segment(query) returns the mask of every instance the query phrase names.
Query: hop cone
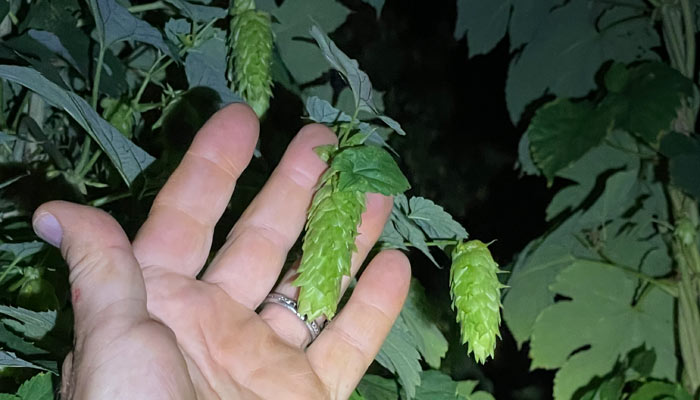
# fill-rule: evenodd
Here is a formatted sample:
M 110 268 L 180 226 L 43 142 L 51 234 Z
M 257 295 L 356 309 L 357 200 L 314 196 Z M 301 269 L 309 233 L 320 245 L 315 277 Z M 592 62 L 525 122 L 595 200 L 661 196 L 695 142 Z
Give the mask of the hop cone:
M 503 286 L 497 279 L 498 264 L 494 261 L 486 244 L 477 240 L 459 243 L 452 252 L 451 281 L 452 306 L 457 310 L 457 320 L 461 326 L 462 343 L 468 343 L 468 352 L 473 353 L 476 361 L 483 363 L 489 356 L 493 357 L 497 335 L 500 338 L 499 327 L 501 319 L 500 314 L 500 290 Z
M 255 4 L 253 0 L 237 0 L 231 10 L 232 14 L 230 44 L 233 54 L 233 65 L 229 65 L 229 78 L 234 84 L 236 90 L 254 110 L 258 117 L 262 117 L 267 110 L 272 92 L 271 64 L 272 60 L 273 36 L 271 28 L 271 22 L 269 14 L 255 9 Z
M 336 191 L 330 181 L 326 181 L 315 194 L 308 216 L 306 231 L 302 248 L 303 252 L 302 259 L 298 270 L 299 275 L 293 284 L 301 287 L 298 303 L 300 313 L 312 320 L 324 314 L 330 319 L 334 316 L 340 295 L 340 288 L 342 277 L 350 274 L 351 255 L 356 250 L 355 241 L 358 225 L 365 207 L 365 193 L 349 191 Z

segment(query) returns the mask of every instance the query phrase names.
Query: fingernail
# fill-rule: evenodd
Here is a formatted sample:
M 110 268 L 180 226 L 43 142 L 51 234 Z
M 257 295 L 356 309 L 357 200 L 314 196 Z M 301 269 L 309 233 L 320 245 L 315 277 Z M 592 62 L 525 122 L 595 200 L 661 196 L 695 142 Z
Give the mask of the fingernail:
M 33 223 L 33 227 L 36 234 L 42 239 L 48 243 L 56 247 L 60 247 L 63 232 L 61 226 L 55 217 L 51 213 L 45 212 L 36 217 Z

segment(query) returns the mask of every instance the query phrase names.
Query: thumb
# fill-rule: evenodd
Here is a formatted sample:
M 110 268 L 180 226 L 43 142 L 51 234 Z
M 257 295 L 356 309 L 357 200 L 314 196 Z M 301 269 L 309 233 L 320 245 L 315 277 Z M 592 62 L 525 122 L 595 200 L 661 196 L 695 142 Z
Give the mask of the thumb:
M 94 208 L 61 201 L 54 201 L 41 205 L 34 213 L 33 224 L 36 234 L 50 244 L 59 248 L 70 270 L 69 275 L 71 295 L 75 317 L 75 328 L 78 336 L 95 328 L 101 327 L 104 323 L 135 324 L 149 317 L 146 308 L 146 291 L 140 268 L 133 254 L 130 242 L 119 224 L 107 213 Z

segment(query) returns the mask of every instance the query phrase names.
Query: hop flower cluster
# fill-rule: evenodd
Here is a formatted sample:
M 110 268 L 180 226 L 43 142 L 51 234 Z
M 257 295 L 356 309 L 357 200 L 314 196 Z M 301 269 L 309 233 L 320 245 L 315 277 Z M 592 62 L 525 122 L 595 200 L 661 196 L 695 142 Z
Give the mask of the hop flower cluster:
M 352 252 L 356 251 L 355 240 L 362 213 L 365 208 L 365 194 L 360 192 L 335 190 L 331 176 L 322 185 L 316 193 L 309 211 L 305 235 L 302 248 L 303 252 L 301 263 L 298 269 L 299 275 L 293 285 L 301 287 L 298 301 L 299 312 L 312 320 L 324 314 L 330 320 L 335 314 L 340 294 L 340 288 L 342 277 L 350 274 Z
M 501 319 L 500 312 L 501 305 L 500 294 L 500 289 L 504 287 L 499 281 L 497 275 L 499 271 L 498 264 L 494 261 L 486 244 L 477 240 L 459 243 L 452 252 L 451 279 L 451 286 L 452 306 L 457 312 L 457 320 L 460 324 L 461 328 L 462 343 L 468 343 L 468 352 L 473 353 L 476 360 L 482 363 L 489 357 L 493 357 L 497 335 L 500 339 L 499 327 Z
M 271 28 L 271 19 L 269 14 L 255 9 L 255 4 L 253 0 L 237 0 L 231 10 L 232 17 L 230 29 L 230 47 L 232 51 L 233 65 L 229 65 L 229 79 L 234 83 L 235 89 L 255 111 L 258 117 L 262 117 L 269 107 L 272 83 L 271 70 L 273 42 L 274 40 Z

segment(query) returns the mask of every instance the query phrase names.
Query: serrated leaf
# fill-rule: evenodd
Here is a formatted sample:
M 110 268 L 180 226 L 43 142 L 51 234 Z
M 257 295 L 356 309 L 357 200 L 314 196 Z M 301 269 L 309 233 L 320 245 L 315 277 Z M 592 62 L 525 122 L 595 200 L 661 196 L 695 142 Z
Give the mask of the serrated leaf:
M 37 241 L 30 241 L 32 242 L 12 243 L 0 243 L 0 252 L 7 252 L 12 254 L 14 258 L 18 259 L 22 259 L 28 257 L 37 253 L 44 247 L 44 243 Z
M 573 102 L 565 99 L 558 99 L 544 105 L 538 109 L 526 133 L 530 141 L 531 156 L 534 162 L 547 178 L 551 182 L 557 172 L 573 163 L 594 147 L 600 144 L 606 136 L 612 132 L 614 120 L 609 109 L 596 107 L 592 102 L 588 101 Z
M 467 380 L 457 382 L 457 396 L 459 399 L 470 400 L 494 400 L 494 396 L 485 391 L 474 391 L 479 382 L 477 381 Z
M 376 375 L 366 374 L 362 379 L 358 385 L 357 390 L 363 397 L 366 400 L 396 400 L 399 395 L 399 391 L 398 386 L 395 380 L 384 378 Z
M 421 384 L 417 389 L 414 397 L 409 397 L 418 400 L 457 400 L 457 382 L 453 381 L 451 377 L 437 370 L 427 370 L 421 372 Z M 402 399 L 407 399 L 403 395 Z
M 410 197 L 409 202 L 410 211 L 407 216 L 422 228 L 426 235 L 431 239 L 466 239 L 468 235 L 467 231 L 456 221 L 443 208 L 432 201 L 421 197 Z
M 4 393 L 0 393 L 0 400 L 24 400 L 19 397 L 15 395 L 11 394 Z
M 646 382 L 630 395 L 629 400 L 655 400 L 659 399 L 690 400 L 693 398 L 679 383 L 672 383 L 657 381 L 652 381 L 650 382 Z
M 448 349 L 448 343 L 444 336 L 435 323 L 431 311 L 431 307 L 428 302 L 424 289 L 417 280 L 413 279 L 410 288 L 408 296 L 401 311 L 400 315 L 415 341 L 417 348 L 430 367 L 437 369 L 440 367 L 441 360 L 445 355 Z
M 222 8 L 197 4 L 193 4 L 185 0 L 164 0 L 179 9 L 183 15 L 196 22 L 208 23 L 217 19 L 225 18 L 227 14 L 226 10 Z
M 49 104 L 65 111 L 82 127 L 86 130 L 108 156 L 127 184 L 131 184 L 135 178 L 153 162 L 154 158 L 126 138 L 106 121 L 99 116 L 84 99 L 74 93 L 66 91 L 48 80 L 32 68 L 7 65 L 0 65 L 0 77 L 24 86 L 38 94 Z
M 44 337 L 48 332 L 52 330 L 55 325 L 56 319 L 56 310 L 39 312 L 17 307 L 12 307 L 4 305 L 0 305 L 0 315 L 4 315 L 12 318 L 1 319 L 3 323 L 18 332 L 23 334 L 25 337 L 38 340 Z
M 39 373 L 22 384 L 17 391 L 17 395 L 24 400 L 53 400 L 54 398 L 52 379 L 50 374 L 44 373 Z
M 350 11 L 340 3 L 334 0 L 293 0 L 283 2 L 281 6 L 277 7 L 274 2 L 264 2 L 256 3 L 259 9 L 269 12 L 279 23 L 273 23 L 273 30 L 275 34 L 277 47 L 284 63 L 295 81 L 301 84 L 311 81 L 317 78 L 328 69 L 328 65 L 323 56 L 318 50 L 317 46 L 299 38 L 309 38 L 309 32 L 314 23 L 318 23 L 324 32 L 332 32 L 345 21 Z
M 395 132 L 402 136 L 406 136 L 406 133 L 398 122 L 391 118 L 385 115 L 381 115 L 377 117 L 381 120 L 390 128 Z
M 350 58 L 338 48 L 332 40 L 315 24 L 310 31 L 311 36 L 314 38 L 320 48 L 323 55 L 333 68 L 340 72 L 342 76 L 346 79 L 354 97 L 354 105 L 356 110 L 365 111 L 373 114 L 377 114 L 378 110 L 374 103 L 372 85 L 367 74 L 359 69 L 359 65 L 357 61 Z
M 0 323 L 0 343 L 4 345 L 3 347 L 26 355 L 33 355 L 48 354 L 48 351 L 38 348 L 33 344 L 24 340 L 23 338 L 6 329 L 4 324 Z
M 330 168 L 339 174 L 338 189 L 342 191 L 354 191 L 380 193 L 389 196 L 400 194 L 409 189 L 410 185 L 391 155 L 384 149 L 373 146 L 359 146 L 345 149 L 336 155 L 331 163 Z
M 493 49 L 500 40 L 504 37 L 506 33 L 511 12 L 512 1 L 508 0 L 492 0 L 488 1 L 474 0 L 457 0 L 457 17 L 454 36 L 458 39 L 462 38 L 466 33 L 468 45 L 469 56 L 487 53 Z
M 558 275 L 550 289 L 555 292 L 572 300 L 558 302 L 545 309 L 538 317 L 533 330 L 530 354 L 533 368 L 560 368 L 555 377 L 554 392 L 556 399 L 570 399 L 575 391 L 596 376 L 603 376 L 612 369 L 618 359 L 623 357 L 632 349 L 645 345 L 653 349 L 658 357 L 652 373 L 653 378 L 674 379 L 676 366 L 673 313 L 673 297 L 655 287 L 649 288 L 647 294 L 634 303 L 638 282 L 618 269 L 608 267 L 596 262 L 577 261 Z
M 682 75 L 676 70 L 660 62 L 646 62 L 621 71 L 619 64 L 614 64 L 605 77 L 606 87 L 610 92 L 602 102 L 604 107 L 615 111 L 614 115 L 616 126 L 640 137 L 653 146 L 657 146 L 661 137 L 671 130 L 673 121 L 677 118 L 677 111 L 684 105 L 683 100 L 693 96 L 693 82 Z
M 399 249 L 406 250 L 407 248 L 404 242 L 404 238 L 399 232 L 396 228 L 394 223 L 390 218 L 386 223 L 378 241 L 383 249 Z
M 242 99 L 231 91 L 228 87 L 226 79 L 226 56 L 227 52 L 226 43 L 222 32 L 218 31 L 214 35 L 196 48 L 189 51 L 185 61 L 185 71 L 190 89 L 201 86 L 210 88 L 218 93 L 223 104 L 227 104 L 235 102 L 242 102 Z
M 164 41 L 160 31 L 144 21 L 134 16 L 124 7 L 115 0 L 90 0 L 92 11 L 95 17 L 95 21 L 98 35 L 106 48 L 117 42 L 129 40 L 150 44 L 165 54 L 171 57 L 174 56 L 170 49 Z
M 636 18 L 646 11 L 643 2 L 634 0 L 641 7 L 619 7 L 605 8 L 601 14 L 600 8 L 592 7 L 588 0 L 573 0 L 560 7 L 556 7 L 539 25 L 532 39 L 511 63 L 506 86 L 506 100 L 511 119 L 515 122 L 519 121 L 527 105 L 547 92 L 560 97 L 579 97 L 584 96 L 595 87 L 595 75 L 603 64 L 610 59 L 622 62 L 630 62 L 642 59 L 659 59 L 652 49 L 659 45 L 659 37 L 646 18 Z
M 327 101 L 316 96 L 311 96 L 307 98 L 305 105 L 307 113 L 309 114 L 309 118 L 316 122 L 326 124 L 332 124 L 338 122 L 348 122 L 353 119 L 347 114 L 335 108 Z
M 41 370 L 49 372 L 53 372 L 48 368 L 44 367 L 29 361 L 24 360 L 16 355 L 16 354 L 11 352 L 0 350 L 0 367 L 19 368 L 28 368 Z
M 413 340 L 405 324 L 401 319 L 397 319 L 377 355 L 376 360 L 383 366 L 391 372 L 397 375 L 402 388 L 408 394 L 409 398 L 414 398 L 416 391 L 416 387 L 421 384 L 421 367 L 419 362 L 420 356 L 414 345 Z
M 417 224 L 408 218 L 405 211 L 408 207 L 408 200 L 405 195 L 401 194 L 394 197 L 394 205 L 391 214 L 390 221 L 393 225 L 394 230 L 402 236 L 404 242 L 408 242 L 412 246 L 419 250 L 437 266 L 440 266 L 431 254 L 426 242 L 426 237 L 423 231 L 419 228 Z

